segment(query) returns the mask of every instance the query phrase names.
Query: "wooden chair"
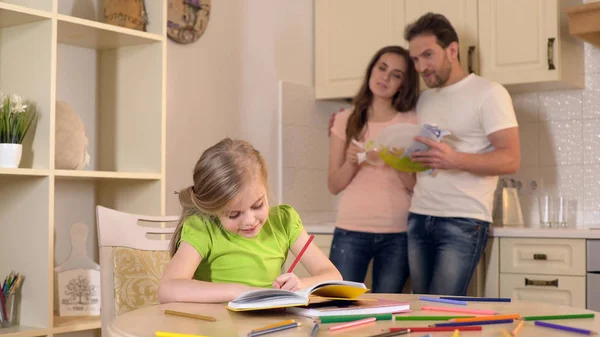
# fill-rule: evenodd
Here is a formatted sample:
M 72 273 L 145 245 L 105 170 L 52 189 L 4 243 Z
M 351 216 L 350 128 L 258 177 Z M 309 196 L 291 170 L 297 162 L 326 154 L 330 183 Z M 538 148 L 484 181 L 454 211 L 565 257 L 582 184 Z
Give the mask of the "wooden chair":
M 149 216 L 133 214 L 118 211 L 101 206 L 96 206 L 96 212 L 100 257 L 101 289 L 101 318 L 102 336 L 107 337 L 106 328 L 114 317 L 138 308 L 159 303 L 157 297 L 158 283 L 170 258 L 169 249 L 170 238 L 175 228 L 171 227 L 158 227 L 162 223 L 179 221 L 179 216 Z M 152 223 L 157 227 L 141 226 L 139 221 Z

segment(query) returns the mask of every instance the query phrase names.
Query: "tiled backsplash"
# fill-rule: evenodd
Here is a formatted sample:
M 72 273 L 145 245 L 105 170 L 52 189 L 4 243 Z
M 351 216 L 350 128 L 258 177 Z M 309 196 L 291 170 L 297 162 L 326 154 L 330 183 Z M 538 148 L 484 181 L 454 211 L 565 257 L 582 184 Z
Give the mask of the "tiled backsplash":
M 526 188 L 521 190 L 521 202 L 526 223 L 535 227 L 539 222 L 537 203 L 535 197 L 527 187 L 529 182 L 542 180 L 544 191 L 552 193 L 558 193 L 578 200 L 577 227 L 600 225 L 600 48 L 585 44 L 585 70 L 586 88 L 582 90 L 558 91 L 518 94 L 512 96 L 515 109 L 520 126 L 521 152 L 522 156 L 521 169 L 513 178 L 518 179 Z M 314 100 L 313 87 L 283 81 L 280 86 L 282 131 L 282 183 L 281 200 L 294 206 L 301 214 L 306 223 L 331 222 L 335 220 L 335 211 L 337 207 L 337 198 L 330 195 L 327 189 L 328 147 L 329 142 L 327 134 L 328 120 L 332 112 L 347 104 L 336 102 Z
M 521 154 L 522 155 L 521 168 L 514 177 L 522 182 L 526 186 L 529 181 L 542 179 L 544 191 L 551 193 L 558 193 L 578 200 L 577 227 L 600 226 L 600 49 L 585 43 L 585 90 L 557 91 L 520 94 L 511 95 L 520 126 Z M 521 194 L 521 200 L 525 221 L 534 226 L 539 222 L 537 205 L 534 195 L 525 189 Z

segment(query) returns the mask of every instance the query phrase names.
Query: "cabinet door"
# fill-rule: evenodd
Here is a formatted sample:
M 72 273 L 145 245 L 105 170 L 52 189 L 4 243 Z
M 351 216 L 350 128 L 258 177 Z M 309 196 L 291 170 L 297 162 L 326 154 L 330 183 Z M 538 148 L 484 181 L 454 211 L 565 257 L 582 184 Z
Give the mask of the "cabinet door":
M 586 277 L 574 276 L 547 275 L 525 274 L 510 274 L 500 273 L 500 297 L 509 297 L 518 301 L 529 301 L 547 303 L 555 305 L 568 306 L 579 308 L 586 308 Z
M 479 17 L 480 75 L 503 84 L 517 84 L 522 83 L 552 81 L 558 79 L 557 65 L 558 35 L 558 11 L 557 0 L 479 0 Z
M 455 0 L 451 1 L 445 0 L 406 0 L 406 23 L 409 24 L 416 20 L 422 15 L 428 12 L 432 12 L 442 14 L 449 20 L 459 36 L 460 53 L 459 53 L 461 64 L 466 72 L 476 72 L 477 56 L 476 46 L 478 37 L 477 24 L 477 0 Z M 425 86 L 425 84 L 422 80 L 420 85 Z
M 404 0 L 315 0 L 315 92 L 316 98 L 349 98 L 355 95 L 363 81 L 368 63 L 377 50 L 387 45 L 399 45 L 406 46 L 403 36 L 404 24 Z

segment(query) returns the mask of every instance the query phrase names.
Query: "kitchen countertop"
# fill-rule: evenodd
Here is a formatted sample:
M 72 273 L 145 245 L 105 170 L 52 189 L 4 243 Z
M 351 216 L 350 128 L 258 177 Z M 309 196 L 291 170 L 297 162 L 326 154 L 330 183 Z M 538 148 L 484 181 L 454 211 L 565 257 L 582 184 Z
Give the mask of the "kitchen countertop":
M 600 229 L 577 228 L 569 229 L 551 229 L 531 228 L 512 226 L 507 226 L 503 227 L 493 226 L 490 235 L 492 237 L 507 237 L 530 238 L 569 238 L 592 239 L 600 239 Z M 333 223 L 324 223 L 320 224 L 308 223 L 303 225 L 309 234 L 332 234 L 335 227 Z

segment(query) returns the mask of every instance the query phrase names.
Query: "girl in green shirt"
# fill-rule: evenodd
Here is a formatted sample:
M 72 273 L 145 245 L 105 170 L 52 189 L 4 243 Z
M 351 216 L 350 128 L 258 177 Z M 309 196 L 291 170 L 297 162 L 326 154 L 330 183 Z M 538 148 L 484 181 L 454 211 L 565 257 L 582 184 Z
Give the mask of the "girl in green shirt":
M 281 205 L 269 208 L 267 197 L 267 174 L 266 165 L 262 155 L 247 142 L 226 138 L 206 150 L 195 165 L 193 176 L 194 185 L 180 191 L 179 198 L 183 209 L 181 218 L 171 242 L 171 259 L 159 283 L 158 298 L 161 303 L 172 302 L 192 302 L 217 303 L 230 301 L 243 292 L 255 289 L 272 287 L 294 291 L 326 280 L 341 280 L 342 276 L 321 250 L 312 242 L 299 260 L 312 276 L 300 279 L 292 273 L 282 273 L 282 267 L 290 250 L 297 256 L 309 238 L 298 214 L 291 206 Z

